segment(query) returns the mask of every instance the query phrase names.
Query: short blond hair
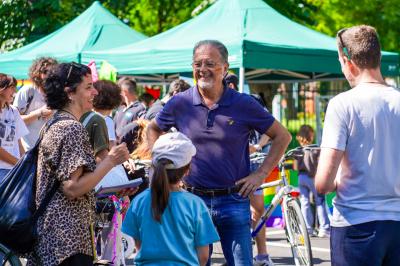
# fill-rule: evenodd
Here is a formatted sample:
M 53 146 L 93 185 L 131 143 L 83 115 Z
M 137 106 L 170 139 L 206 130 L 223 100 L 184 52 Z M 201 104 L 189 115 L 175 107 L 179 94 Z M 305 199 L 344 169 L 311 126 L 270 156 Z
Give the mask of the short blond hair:
M 380 67 L 381 61 L 381 49 L 378 35 L 376 31 L 372 26 L 364 25 L 360 25 L 347 28 L 343 29 L 338 32 L 337 37 L 337 42 L 340 54 L 345 55 L 359 67 L 362 69 L 374 69 Z

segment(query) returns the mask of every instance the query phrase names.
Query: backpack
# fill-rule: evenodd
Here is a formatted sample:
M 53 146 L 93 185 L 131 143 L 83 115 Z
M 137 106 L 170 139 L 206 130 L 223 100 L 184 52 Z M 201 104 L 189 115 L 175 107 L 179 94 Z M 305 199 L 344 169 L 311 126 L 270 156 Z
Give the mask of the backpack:
M 43 137 L 44 128 L 47 131 L 54 123 L 63 120 L 72 119 L 70 118 L 53 118 L 43 127 L 39 138 L 34 147 L 26 153 L 24 155 L 3 179 L 0 184 L 0 243 L 15 252 L 20 254 L 32 251 L 37 238 L 36 224 L 38 219 L 44 212 L 48 204 L 61 184 L 57 179 L 37 209 L 35 206 L 36 182 L 36 175 L 39 145 Z

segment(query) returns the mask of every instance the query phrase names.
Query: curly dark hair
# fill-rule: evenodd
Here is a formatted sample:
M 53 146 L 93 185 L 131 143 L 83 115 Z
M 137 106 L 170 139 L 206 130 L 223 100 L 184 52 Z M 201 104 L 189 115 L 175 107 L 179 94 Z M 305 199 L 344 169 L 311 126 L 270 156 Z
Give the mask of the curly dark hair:
M 90 68 L 85 65 L 75 63 L 71 62 L 72 63 L 63 63 L 58 65 L 51 70 L 48 76 L 45 81 L 44 86 L 45 99 L 47 106 L 51 109 L 62 109 L 70 103 L 70 100 L 67 93 L 64 88 L 68 87 L 72 92 L 75 92 L 77 87 L 82 81 L 84 76 L 91 74 Z
M 93 105 L 95 109 L 108 110 L 114 109 L 120 105 L 122 101 L 121 94 L 121 90 L 118 85 L 111 81 L 105 80 L 101 80 L 97 81 L 93 84 L 98 93 L 99 94 L 95 96 L 93 101 Z
M 29 70 L 29 76 L 36 87 L 42 88 L 44 85 L 44 81 L 41 77 L 41 74 L 47 74 L 51 69 L 52 68 L 58 64 L 57 60 L 53 58 L 49 57 L 40 57 L 33 61 L 33 62 Z
M 9 87 L 12 87 L 10 86 L 16 87 L 17 83 L 17 80 L 13 76 L 2 73 L 0 73 L 0 91 Z

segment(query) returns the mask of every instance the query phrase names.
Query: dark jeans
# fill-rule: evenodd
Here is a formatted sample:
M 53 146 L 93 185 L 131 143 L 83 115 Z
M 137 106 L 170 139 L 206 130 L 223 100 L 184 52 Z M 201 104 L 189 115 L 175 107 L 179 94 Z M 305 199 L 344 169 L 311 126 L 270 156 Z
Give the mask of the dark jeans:
M 93 257 L 85 254 L 78 253 L 64 260 L 59 266 L 93 266 Z
M 400 266 L 400 221 L 373 221 L 365 223 L 344 227 L 331 227 L 331 261 L 333 266 L 362 266 L 366 265 L 371 266 Z

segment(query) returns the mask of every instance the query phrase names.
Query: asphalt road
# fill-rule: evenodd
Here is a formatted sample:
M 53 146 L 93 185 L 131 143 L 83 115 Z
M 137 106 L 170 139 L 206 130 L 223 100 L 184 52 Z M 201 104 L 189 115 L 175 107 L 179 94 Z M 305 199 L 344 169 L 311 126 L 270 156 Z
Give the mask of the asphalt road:
M 281 265 L 294 265 L 294 263 L 290 247 L 286 240 L 285 234 L 282 229 L 267 228 L 267 248 L 270 255 L 273 261 L 276 266 Z M 322 238 L 312 237 L 311 241 L 313 257 L 313 261 L 314 265 L 321 266 L 330 266 L 330 249 L 329 238 Z M 214 247 L 214 251 L 212 257 L 212 265 L 223 265 L 225 261 L 223 256 L 221 247 L 220 247 L 219 243 Z M 257 246 L 253 245 L 253 254 L 256 254 L 256 247 Z

